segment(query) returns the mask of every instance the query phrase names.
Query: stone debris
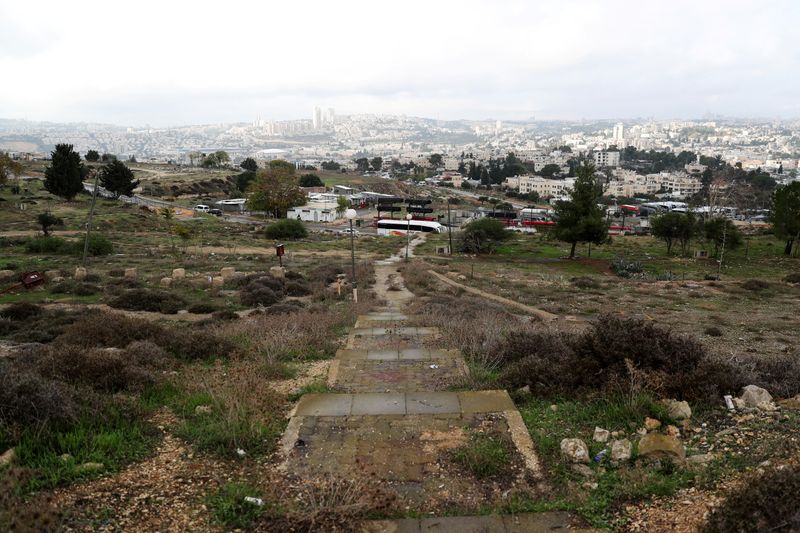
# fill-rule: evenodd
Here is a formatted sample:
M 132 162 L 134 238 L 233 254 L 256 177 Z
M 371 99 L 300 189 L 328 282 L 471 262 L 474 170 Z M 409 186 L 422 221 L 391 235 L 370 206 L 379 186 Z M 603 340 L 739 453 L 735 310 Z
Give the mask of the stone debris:
M 170 288 L 171 284 L 172 284 L 173 278 L 169 277 L 162 277 L 160 281 L 160 287 L 163 288 Z
M 648 433 L 641 438 L 638 448 L 639 455 L 646 458 L 658 459 L 665 458 L 682 461 L 685 457 L 685 450 L 684 446 L 679 439 L 675 436 L 656 433 Z
M 610 432 L 607 430 L 599 427 L 595 427 L 593 436 L 593 440 L 597 442 L 607 442 L 610 436 Z
M 76 267 L 74 275 L 74 279 L 77 281 L 81 281 L 85 280 L 88 274 L 86 268 L 82 267 Z
M 0 457 L 0 467 L 9 465 L 13 463 L 16 459 L 16 453 L 14 449 L 10 448 L 3 453 Z
M 756 408 L 765 411 L 774 411 L 776 407 L 774 403 L 771 395 L 766 389 L 753 385 L 744 386 L 740 399 L 746 407 Z
M 690 419 L 692 415 L 692 411 L 687 401 L 678 401 L 674 399 L 666 399 L 661 401 L 667 409 L 669 416 L 674 419 L 679 421 L 682 420 Z
M 568 462 L 575 463 L 590 463 L 590 457 L 588 448 L 582 439 L 575 438 L 566 438 L 561 441 L 560 446 L 561 454 Z
M 124 271 L 124 278 L 127 279 L 132 280 L 136 280 L 138 277 L 138 272 L 137 268 L 133 267 L 131 268 L 126 268 Z
M 644 422 L 644 426 L 648 431 L 652 431 L 656 430 L 661 427 L 662 424 L 659 420 L 648 417 L 647 417 Z
M 611 441 L 610 458 L 611 462 L 621 462 L 629 460 L 632 454 L 632 443 L 627 439 L 622 439 L 618 440 Z
M 172 270 L 172 279 L 178 281 L 176 280 L 181 280 L 185 279 L 186 275 L 186 272 L 184 268 L 177 268 Z

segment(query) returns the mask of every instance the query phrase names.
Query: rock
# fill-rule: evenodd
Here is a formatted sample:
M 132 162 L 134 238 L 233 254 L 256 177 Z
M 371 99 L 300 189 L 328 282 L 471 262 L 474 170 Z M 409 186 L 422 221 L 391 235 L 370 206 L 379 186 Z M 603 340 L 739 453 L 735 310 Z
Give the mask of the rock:
M 554 404 L 553 404 L 548 408 L 552 411 L 550 412 L 556 412 L 558 409 L 558 405 Z
M 274 266 L 270 267 L 269 272 L 271 276 L 277 279 L 281 279 L 285 277 L 285 270 L 283 267 L 277 266 Z
M 61 455 L 60 454 L 59 458 L 62 462 L 66 463 L 74 459 L 72 455 L 68 453 L 65 453 Z
M 0 283 L 6 283 L 14 280 L 18 278 L 17 277 L 16 273 L 12 270 L 3 269 L 5 270 L 0 270 Z
M 692 412 L 688 402 L 684 401 L 678 401 L 674 399 L 666 399 L 661 402 L 666 408 L 670 417 L 676 420 L 683 420 L 691 418 Z
M 653 459 L 666 458 L 677 460 L 683 460 L 685 457 L 685 450 L 683 445 L 679 439 L 675 436 L 656 433 L 649 433 L 643 436 L 639 443 L 638 451 L 640 456 Z
M 652 431 L 657 429 L 661 427 L 661 423 L 659 420 L 648 417 L 647 417 L 644 422 L 644 426 L 648 431 Z
M 212 405 L 199 405 L 195 407 L 195 414 L 207 414 L 211 413 L 213 409 Z
M 10 448 L 1 455 L 0 456 L 0 467 L 9 465 L 15 461 L 16 457 L 16 453 L 14 449 Z
M 137 268 L 133 267 L 131 268 L 126 268 L 124 271 L 124 278 L 127 279 L 134 280 L 138 278 L 138 272 Z
M 186 273 L 184 268 L 177 268 L 172 270 L 172 279 L 175 280 L 181 280 L 185 278 L 186 277 Z
M 235 268 L 233 267 L 223 267 L 220 271 L 220 276 L 226 280 L 231 279 L 235 276 L 236 272 Z
M 63 277 L 61 274 L 60 270 L 48 270 L 44 272 L 45 278 L 45 279 L 52 282 L 54 279 Z M 2 277 L 2 272 L 0 272 L 0 277 Z
M 715 459 L 715 455 L 708 453 L 704 454 L 698 454 L 687 457 L 687 463 L 691 465 L 696 466 L 705 467 Z
M 594 478 L 594 471 L 588 466 L 584 464 L 572 464 L 571 467 L 572 471 L 578 474 L 583 477 L 588 478 Z
M 168 288 L 172 285 L 173 278 L 169 277 L 165 277 L 160 279 L 160 287 L 164 288 Z
M 744 402 L 745 406 L 770 411 L 775 410 L 775 406 L 773 402 L 773 398 L 767 390 L 754 385 L 744 386 L 740 399 Z
M 77 281 L 81 281 L 87 278 L 87 272 L 86 268 L 82 267 L 77 267 L 74 274 L 74 279 Z
M 77 466 L 75 469 L 77 473 L 88 473 L 100 471 L 104 469 L 104 465 L 102 463 L 92 462 L 88 462 Z
M 466 281 L 467 279 L 466 275 L 460 274 L 457 277 L 457 279 L 460 281 Z
M 800 410 L 800 393 L 794 397 L 782 400 L 779 400 L 778 403 L 782 408 L 787 409 L 796 410 Z
M 575 463 L 584 463 L 588 464 L 590 461 L 589 451 L 587 446 L 581 439 L 573 438 L 566 438 L 561 441 L 560 446 L 561 454 L 568 462 Z
M 58 277 L 56 277 L 50 278 L 51 283 L 56 284 L 57 284 L 61 283 L 65 281 L 65 278 L 60 276 Z
M 596 482 L 586 482 L 581 485 L 583 489 L 590 490 L 596 490 L 599 486 L 600 485 Z
M 734 398 L 733 400 L 734 408 L 737 409 L 744 409 L 745 407 L 745 403 L 742 399 L 738 398 Z
M 221 276 L 217 276 L 212 278 L 212 288 L 222 288 L 224 285 L 225 279 Z
M 517 394 L 526 396 L 531 394 L 531 389 L 529 385 L 525 385 L 525 386 L 518 389 L 516 390 Z
M 597 442 L 607 442 L 610 436 L 610 432 L 607 430 L 599 427 L 595 427 L 593 436 L 593 440 Z
M 676 436 L 676 437 L 680 435 L 679 429 L 676 426 L 672 425 L 668 425 L 666 428 L 665 432 L 667 435 Z
M 613 462 L 620 462 L 630 460 L 632 453 L 632 443 L 627 439 L 613 440 L 611 444 L 610 460 Z

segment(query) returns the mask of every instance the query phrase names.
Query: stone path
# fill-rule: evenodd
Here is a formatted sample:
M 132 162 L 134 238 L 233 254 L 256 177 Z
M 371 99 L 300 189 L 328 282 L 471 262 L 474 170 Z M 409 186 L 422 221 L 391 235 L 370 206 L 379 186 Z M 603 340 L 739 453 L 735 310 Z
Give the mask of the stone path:
M 284 461 L 281 468 L 301 477 L 328 475 L 347 477 L 367 476 L 398 493 L 401 507 L 412 513 L 435 514 L 502 504 L 509 493 L 520 492 L 534 494 L 543 488 L 542 472 L 527 430 L 507 391 L 453 391 L 469 373 L 459 351 L 432 348 L 439 334 L 436 328 L 407 326 L 406 304 L 414 297 L 403 285 L 395 259 L 376 263 L 376 295 L 386 305 L 358 319 L 345 348 L 339 351 L 329 370 L 328 384 L 334 393 L 304 395 L 295 407 L 281 444 Z M 468 531 L 499 532 L 569 530 L 575 518 L 567 513 L 540 513 L 502 517 L 497 515 L 376 521 L 367 523 L 364 531 Z M 474 433 L 485 433 L 507 442 L 513 456 L 510 472 L 501 479 L 478 479 L 452 459 L 452 450 L 468 445 Z

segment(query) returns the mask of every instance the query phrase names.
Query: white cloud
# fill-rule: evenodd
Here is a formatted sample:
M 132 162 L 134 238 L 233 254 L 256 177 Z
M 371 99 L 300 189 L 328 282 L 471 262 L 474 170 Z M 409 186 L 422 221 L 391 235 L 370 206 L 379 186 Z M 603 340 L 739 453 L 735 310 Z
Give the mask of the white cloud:
M 85 120 L 133 124 L 171 124 L 305 116 L 315 104 L 330 105 L 343 112 L 407 113 L 445 118 L 528 117 L 693 116 L 709 111 L 737 115 L 798 114 L 798 53 L 793 32 L 800 20 L 800 8 L 793 0 L 636 2 L 631 0 L 493 1 L 488 0 L 377 2 L 371 1 L 217 2 L 137 1 L 102 2 L 77 0 L 73 2 L 36 1 L 0 6 L 4 29 L 0 42 L 0 69 L 6 80 L 0 84 L 0 116 L 56 120 Z

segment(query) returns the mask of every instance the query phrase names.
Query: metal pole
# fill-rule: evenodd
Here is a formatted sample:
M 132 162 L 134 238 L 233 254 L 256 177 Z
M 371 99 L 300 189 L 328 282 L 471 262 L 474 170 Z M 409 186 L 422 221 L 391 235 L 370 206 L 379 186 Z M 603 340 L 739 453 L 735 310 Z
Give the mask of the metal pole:
M 82 261 L 82 265 L 85 269 L 87 259 L 89 240 L 92 227 L 92 223 L 93 213 L 95 208 L 98 186 L 99 173 L 95 170 L 95 176 L 93 192 L 91 205 L 87 223 L 87 231 L 84 245 Z
M 353 296 L 353 302 L 357 304 L 357 286 L 355 265 L 354 250 L 354 241 L 353 220 L 350 218 L 349 225 L 350 223 L 351 251 L 352 280 Z
M 451 218 L 450 203 L 450 199 L 448 196 L 447 200 L 448 222 L 449 249 L 448 255 L 452 255 L 452 231 Z
M 407 218 L 407 245 L 406 249 L 405 260 L 408 261 L 409 255 L 410 232 L 410 219 Z

